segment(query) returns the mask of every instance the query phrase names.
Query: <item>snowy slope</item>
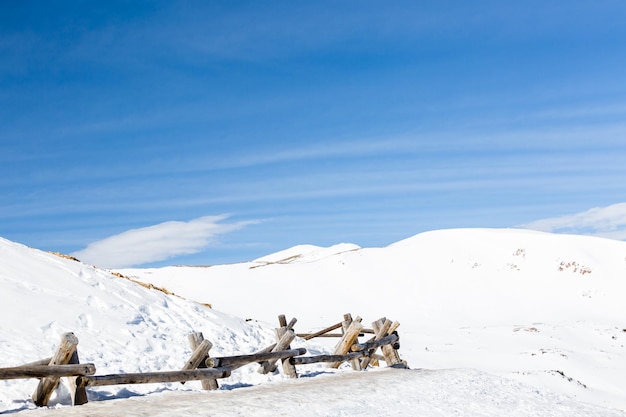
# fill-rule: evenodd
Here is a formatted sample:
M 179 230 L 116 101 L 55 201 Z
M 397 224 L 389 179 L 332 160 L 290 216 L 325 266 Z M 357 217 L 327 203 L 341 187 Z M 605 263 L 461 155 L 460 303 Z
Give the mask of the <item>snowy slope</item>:
M 587 402 L 626 409 L 626 361 L 624 345 L 626 338 L 626 305 L 622 300 L 626 287 L 626 243 L 583 236 L 558 235 L 522 230 L 497 230 L 467 229 L 437 231 L 420 234 L 384 248 L 326 250 L 323 257 L 307 248 L 299 254 L 298 248 L 248 263 L 197 268 L 189 267 L 126 270 L 122 272 L 200 301 L 213 303 L 216 308 L 240 316 L 270 321 L 278 312 L 297 317 L 299 330 L 310 330 L 339 321 L 343 313 L 349 312 L 372 320 L 384 316 L 401 322 L 402 354 L 412 367 L 437 368 L 459 367 L 480 369 L 574 396 Z M 268 263 L 267 259 L 284 261 Z
M 2 311 L 0 322 L 0 367 L 16 366 L 51 356 L 62 333 L 73 331 L 79 339 L 78 349 L 81 362 L 95 362 L 99 374 L 181 369 L 191 352 L 187 344 L 187 335 L 193 331 L 201 331 L 214 345 L 212 353 L 219 355 L 250 353 L 274 342 L 273 330 L 266 325 L 241 319 L 156 290 L 150 290 L 137 284 L 83 264 L 0 239 L 0 304 Z M 17 380 L 13 381 L 0 381 L 0 411 L 30 406 L 27 401 L 37 385 L 37 380 Z M 245 368 L 233 373 L 228 383 L 257 383 L 271 378 Z M 128 387 L 120 386 L 101 390 L 103 397 L 114 395 Z M 132 392 L 149 392 L 159 388 L 152 385 L 132 386 Z M 170 384 L 174 390 L 184 388 L 179 384 Z M 60 396 L 57 401 L 67 402 L 68 398 Z
M 121 400 L 92 402 L 85 409 L 37 410 L 39 414 L 119 415 L 120 406 L 126 415 L 205 415 L 209 406 L 214 415 L 250 415 L 254 404 L 255 415 L 347 415 L 616 416 L 626 416 L 624 333 L 626 312 L 619 299 L 625 288 L 626 244 L 608 240 L 511 230 L 451 230 L 421 234 L 385 248 L 360 248 L 345 243 L 327 249 L 305 245 L 242 264 L 207 267 L 176 267 L 120 271 L 201 303 L 211 303 L 215 309 L 143 286 L 89 266 L 0 239 L 0 366 L 12 366 L 50 356 L 62 332 L 73 331 L 79 337 L 81 362 L 95 362 L 99 373 L 180 369 L 190 352 L 186 344 L 187 333 L 200 330 L 213 342 L 215 355 L 248 353 L 274 342 L 272 330 L 278 314 L 298 317 L 297 331 L 313 330 L 339 321 L 345 312 L 363 316 L 366 323 L 383 316 L 400 321 L 401 353 L 414 371 L 383 370 L 360 373 L 344 370 L 329 376 L 325 368 L 308 368 L 308 378 L 287 381 L 282 375 L 261 376 L 254 367 L 243 368 L 224 383 L 221 391 L 174 394 L 172 390 L 198 391 L 199 383 L 108 387 L 89 391 L 94 399 L 125 398 Z M 0 381 L 0 412 L 34 407 L 29 399 L 37 380 Z M 315 354 L 329 348 L 299 341 Z M 163 391 L 167 393 L 130 398 L 138 394 Z M 57 401 L 68 401 L 62 391 Z

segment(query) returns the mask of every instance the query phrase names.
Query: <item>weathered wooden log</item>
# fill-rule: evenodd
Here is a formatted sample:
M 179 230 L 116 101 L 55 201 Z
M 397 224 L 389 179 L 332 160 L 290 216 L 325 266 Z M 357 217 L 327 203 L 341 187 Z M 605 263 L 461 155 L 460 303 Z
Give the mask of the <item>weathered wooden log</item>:
M 218 378 L 222 378 L 230 376 L 230 368 L 218 368 L 169 371 L 140 373 L 115 374 L 90 376 L 81 376 L 77 378 L 77 384 L 84 386 L 100 386 L 130 384 L 160 383 L 173 382 L 178 382 L 182 380 L 201 380 L 209 377 Z
M 34 378 L 57 377 L 91 375 L 95 374 L 96 370 L 94 363 L 85 363 L 76 365 L 72 364 L 60 365 L 26 365 L 8 368 L 0 368 L 0 380 L 13 379 Z
M 392 344 L 381 347 L 382 350 L 388 350 L 392 353 L 394 364 L 391 366 L 397 367 L 401 367 L 408 368 L 407 361 L 402 360 L 397 349 L 401 348 L 400 347 L 399 340 Z M 399 336 L 396 329 L 393 333 Z M 393 329 L 393 324 L 392 327 Z
M 210 341 L 205 339 L 201 341 L 201 342 L 194 350 L 191 356 L 182 368 L 181 370 L 185 370 L 196 369 L 203 362 L 206 357 L 212 345 Z
M 290 322 L 286 325 L 288 326 L 285 326 L 287 330 L 289 330 L 293 329 L 293 328 L 297 322 L 297 319 L 295 317 L 290 320 Z M 282 325 L 281 327 L 283 327 Z
M 383 318 L 378 321 L 378 323 L 382 322 L 383 324 L 377 330 L 374 338 L 374 342 L 380 340 L 386 336 L 388 331 L 392 324 L 392 322 L 385 318 Z M 364 370 L 369 366 L 370 360 L 370 355 L 373 355 L 378 347 L 374 347 L 369 349 L 369 355 L 362 360 L 361 365 Z
M 383 350 L 383 355 L 385 359 L 387 366 L 391 366 L 393 364 L 392 361 L 392 357 L 387 350 Z M 380 320 L 373 323 L 372 324 L 373 328 L 377 331 L 379 331 L 384 323 Z
M 277 342 L 281 339 L 288 330 L 293 328 L 298 319 L 293 318 L 289 324 L 287 324 L 285 315 L 280 315 L 278 318 L 280 328 L 275 329 L 275 334 Z M 288 358 L 282 358 L 281 361 L 283 368 L 284 373 L 292 378 L 297 378 L 297 370 L 293 365 L 289 363 Z M 276 369 L 276 364 L 272 363 L 268 371 L 273 373 Z M 292 347 L 289 345 L 284 348 L 288 350 Z
M 272 352 L 278 352 L 276 351 L 286 350 L 291 343 L 295 338 L 295 334 L 293 330 L 287 330 L 283 335 L 276 345 L 272 350 Z M 273 366 L 277 359 L 269 359 L 271 360 L 264 361 L 260 364 L 259 372 L 264 374 L 272 371 Z
M 399 339 L 396 334 L 392 334 L 381 339 L 376 341 L 369 341 L 364 343 L 360 343 L 352 345 L 351 349 L 353 352 L 367 350 L 376 349 L 385 345 L 395 343 Z M 374 352 L 370 352 L 368 356 L 374 357 L 375 356 Z
M 275 360 L 303 355 L 308 351 L 304 348 L 293 349 L 274 352 L 257 353 L 242 355 L 209 358 L 207 365 L 209 368 L 214 367 L 225 367 L 230 369 L 234 369 L 251 363 L 271 360 Z
M 343 333 L 326 333 L 315 335 L 312 333 L 297 333 L 296 336 L 304 339 L 305 340 L 309 340 L 315 338 L 338 338 L 343 337 Z
M 387 366 L 400 367 L 407 367 L 406 362 L 402 361 L 396 349 L 395 349 L 390 345 L 388 344 L 381 347 Z M 381 328 L 383 323 L 379 321 L 373 323 L 373 327 L 377 332 Z M 397 329 L 399 324 L 397 325 L 391 325 Z
M 345 334 L 348 328 L 352 322 L 353 321 L 352 317 L 350 313 L 346 313 L 343 317 L 344 317 L 344 321 L 342 323 L 342 333 Z
M 400 325 L 401 324 L 397 321 L 394 321 L 389 330 L 388 329 L 388 334 L 391 334 L 397 331 L 397 330 Z
M 344 335 L 337 345 L 333 353 L 337 355 L 342 355 L 347 353 L 350 349 L 353 344 L 358 340 L 358 336 L 362 328 L 361 319 L 360 317 L 357 317 L 350 325 L 347 329 Z M 330 364 L 329 363 L 329 367 L 334 368 L 338 368 L 342 361 L 337 361 Z M 355 370 L 361 369 L 357 367 L 354 362 L 350 362 Z
M 317 339 L 317 337 L 324 338 L 339 338 L 343 337 L 343 333 L 327 333 L 315 336 Z M 302 338 L 305 340 L 309 340 L 313 338 L 314 337 L 308 337 L 311 333 L 299 333 L 295 335 Z M 359 337 L 365 336 L 366 332 L 362 331 L 359 335 Z
M 55 353 L 50 360 L 49 365 L 63 365 L 68 364 L 74 353 L 78 344 L 78 339 L 72 332 L 61 335 L 61 341 Z M 59 377 L 46 377 L 41 380 L 32 396 L 34 403 L 38 406 L 46 406 L 52 393 L 58 385 L 59 381 Z
M 195 332 L 188 335 L 188 340 L 190 345 L 194 351 L 202 344 L 205 339 L 201 332 Z M 209 378 L 207 379 L 202 379 L 201 382 L 202 388 L 205 390 L 217 390 L 219 387 L 219 385 L 216 378 Z M 205 356 L 201 361 L 196 367 L 202 369 L 207 368 L 206 361 L 209 356 L 210 347 Z
M 339 363 L 353 359 L 361 358 L 367 355 L 369 351 L 359 351 L 340 355 L 327 355 L 305 356 L 293 357 L 289 360 L 293 365 L 297 365 L 310 364 L 322 362 L 339 362 Z
M 297 378 L 297 371 L 294 365 L 289 362 L 289 357 L 280 359 L 283 367 L 283 371 L 285 375 L 287 375 L 292 378 Z M 274 330 L 275 331 L 276 337 L 279 342 L 285 336 L 286 332 L 286 326 Z M 285 349 L 291 349 L 291 345 L 287 345 Z M 293 333 L 292 329 L 290 333 Z M 292 339 L 295 338 L 295 334 Z
M 342 327 L 342 321 L 333 325 L 316 332 L 312 333 L 305 333 L 297 334 L 298 337 L 301 337 L 306 340 L 309 340 L 316 337 L 342 337 L 342 334 L 334 334 L 331 336 L 327 335 L 332 331 L 338 329 Z
M 342 324 L 342 333 L 345 335 L 353 322 L 352 315 L 349 313 L 344 314 L 344 321 Z M 360 361 L 357 357 L 349 360 L 350 363 L 353 370 L 361 370 Z M 362 320 L 358 315 L 356 321 L 360 322 Z M 359 336 L 361 335 L 361 331 L 354 340 L 357 341 Z

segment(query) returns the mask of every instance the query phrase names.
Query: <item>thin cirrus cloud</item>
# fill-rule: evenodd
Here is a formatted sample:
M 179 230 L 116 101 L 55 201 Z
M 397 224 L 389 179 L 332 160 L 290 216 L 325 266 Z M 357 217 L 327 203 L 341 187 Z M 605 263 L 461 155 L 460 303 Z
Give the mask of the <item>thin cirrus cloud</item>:
M 126 231 L 89 244 L 85 249 L 72 253 L 72 255 L 84 262 L 106 268 L 122 268 L 142 265 L 147 263 L 160 261 L 183 255 L 198 253 L 209 245 L 217 236 L 240 229 L 257 221 L 250 221 L 230 223 L 220 223 L 229 216 L 224 215 L 220 216 L 206 216 L 187 221 L 170 221 L 146 227 Z
M 619 240 L 626 240 L 626 202 L 623 202 L 604 207 L 596 207 L 583 212 L 559 217 L 548 218 L 531 222 L 521 226 L 528 229 L 550 232 L 581 234 L 589 235 Z

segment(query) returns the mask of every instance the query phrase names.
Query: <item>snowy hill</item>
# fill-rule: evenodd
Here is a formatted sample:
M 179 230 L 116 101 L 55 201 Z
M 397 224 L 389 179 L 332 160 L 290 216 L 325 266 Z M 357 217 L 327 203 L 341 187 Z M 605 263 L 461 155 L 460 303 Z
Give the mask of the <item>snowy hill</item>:
M 170 267 L 155 269 L 130 269 L 120 271 L 141 280 L 166 287 L 184 296 L 213 304 L 215 308 L 240 316 L 271 321 L 277 312 L 297 317 L 299 328 L 307 330 L 337 321 L 344 312 L 375 317 L 386 316 L 401 322 L 402 353 L 412 367 L 437 368 L 463 367 L 479 369 L 569 394 L 581 400 L 626 409 L 626 349 L 626 305 L 623 301 L 626 285 L 626 243 L 592 237 L 550 234 L 524 230 L 459 229 L 423 233 L 383 248 L 329 248 L 320 256 L 310 256 L 321 251 L 298 247 L 248 263 L 197 268 L 189 267 Z M 265 306 L 271 293 L 278 297 Z M 266 261 L 285 259 L 292 261 L 270 262 Z
M 220 266 L 120 270 L 122 274 L 173 291 L 177 296 L 151 289 L 90 266 L 0 239 L 0 347 L 0 366 L 12 366 L 50 356 L 61 333 L 73 330 L 80 339 L 79 353 L 83 362 L 95 362 L 99 374 L 110 372 L 131 372 L 180 368 L 190 353 L 185 336 L 192 331 L 202 331 L 214 344 L 215 355 L 248 353 L 274 343 L 272 329 L 278 313 L 298 318 L 296 331 L 306 331 L 336 323 L 346 311 L 370 321 L 383 316 L 400 321 L 401 354 L 413 369 L 395 377 L 395 370 L 355 373 L 340 370 L 338 374 L 284 382 L 281 375 L 260 376 L 254 368 L 243 368 L 228 379 L 226 387 L 255 386 L 231 391 L 167 396 L 168 411 L 178 403 L 186 415 L 202 415 L 192 407 L 199 401 L 227 402 L 218 415 L 237 415 L 228 407 L 246 403 L 246 395 L 253 395 L 260 402 L 277 400 L 263 385 L 281 383 L 296 404 L 308 404 L 307 412 L 285 405 L 285 413 L 292 415 L 442 415 L 496 415 L 626 416 L 626 353 L 626 308 L 620 299 L 626 288 L 626 243 L 588 237 L 557 235 L 517 230 L 447 230 L 421 234 L 384 248 L 361 248 L 347 243 L 326 248 L 303 245 L 246 263 Z M 0 411 L 34 407 L 28 400 L 37 380 L 0 381 Z M 90 392 L 99 399 L 160 391 L 162 387 L 137 385 Z M 160 404 L 162 394 L 122 400 L 127 407 L 147 407 L 152 415 L 167 415 Z M 353 378 L 366 378 L 367 386 L 387 393 L 372 405 L 368 391 L 341 399 L 346 384 L 362 384 Z M 89 403 L 93 415 L 115 415 L 113 400 Z M 167 390 L 199 390 L 198 384 L 167 384 Z M 274 407 L 260 407 L 256 415 L 273 415 Z M 324 351 L 325 346 L 300 342 L 312 351 Z M 309 401 L 334 392 L 337 400 Z M 213 310 L 200 303 L 212 303 Z
M 79 339 L 78 351 L 81 361 L 95 363 L 99 374 L 181 369 L 191 352 L 187 344 L 187 335 L 194 331 L 201 331 L 213 342 L 215 355 L 250 353 L 275 342 L 271 327 L 253 321 L 247 322 L 241 319 L 154 289 L 150 289 L 78 262 L 0 239 L 0 304 L 2 311 L 0 322 L 0 367 L 16 366 L 51 356 L 62 333 L 73 331 Z M 28 406 L 27 401 L 37 385 L 37 380 L 17 380 L 13 381 L 0 381 L 0 411 Z M 242 368 L 242 372 L 234 372 L 229 383 L 266 381 L 269 377 L 258 374 L 251 369 Z M 132 386 L 133 393 L 154 391 L 155 386 Z M 125 387 L 121 386 L 101 395 L 114 396 Z M 57 399 L 67 402 L 68 398 Z

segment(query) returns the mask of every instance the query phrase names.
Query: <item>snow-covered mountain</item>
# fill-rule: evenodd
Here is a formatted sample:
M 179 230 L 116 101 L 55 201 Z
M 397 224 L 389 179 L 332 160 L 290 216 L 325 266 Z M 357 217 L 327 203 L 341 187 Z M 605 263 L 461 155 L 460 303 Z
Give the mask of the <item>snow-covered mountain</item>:
M 337 322 L 346 311 L 366 317 L 387 317 L 401 322 L 402 352 L 412 367 L 435 368 L 476 368 L 573 395 L 585 401 L 626 408 L 626 304 L 623 300 L 626 289 L 626 242 L 584 236 L 562 235 L 515 229 L 457 229 L 423 233 L 383 248 L 358 248 L 349 244 L 328 248 L 301 246 L 247 263 L 198 268 L 188 267 L 170 267 L 155 269 L 128 269 L 120 272 L 141 280 L 166 287 L 186 297 L 213 304 L 215 308 L 243 317 L 252 317 L 269 321 L 279 312 L 298 317 L 301 329 Z
M 385 410 L 363 415 L 411 415 L 410 406 L 428 416 L 466 404 L 468 415 L 550 415 L 626 415 L 626 349 L 626 305 L 621 301 L 626 287 L 626 243 L 603 239 L 515 230 L 460 229 L 423 233 L 384 248 L 362 248 L 346 243 L 327 248 L 302 245 L 246 263 L 205 267 L 175 267 L 121 270 L 116 273 L 172 291 L 177 296 L 149 288 L 106 271 L 0 239 L 0 344 L 2 351 L 0 366 L 13 366 L 50 356 L 62 332 L 73 331 L 78 336 L 81 361 L 95 363 L 99 373 L 179 369 L 190 353 L 185 336 L 192 331 L 201 331 L 213 342 L 215 355 L 251 352 L 273 343 L 272 329 L 279 313 L 298 318 L 297 331 L 314 330 L 338 322 L 347 311 L 369 322 L 384 316 L 400 321 L 401 355 L 415 371 L 406 373 L 397 389 L 396 409 L 393 395 L 384 404 Z M 28 400 L 36 384 L 36 380 L 0 381 L 0 411 L 32 407 Z M 290 384 L 303 388 L 316 378 L 279 382 L 283 376 L 262 376 L 253 368 L 241 368 L 224 386 L 263 385 L 259 382 Z M 90 393 L 99 398 L 151 392 L 162 388 L 139 385 Z M 356 373 L 372 386 L 393 384 L 378 372 Z M 198 390 L 199 385 L 168 384 L 168 390 Z M 312 410 L 329 415 L 336 415 L 318 401 Z M 312 351 L 324 351 L 329 346 L 300 342 Z M 344 401 L 343 412 L 359 412 L 358 406 Z

